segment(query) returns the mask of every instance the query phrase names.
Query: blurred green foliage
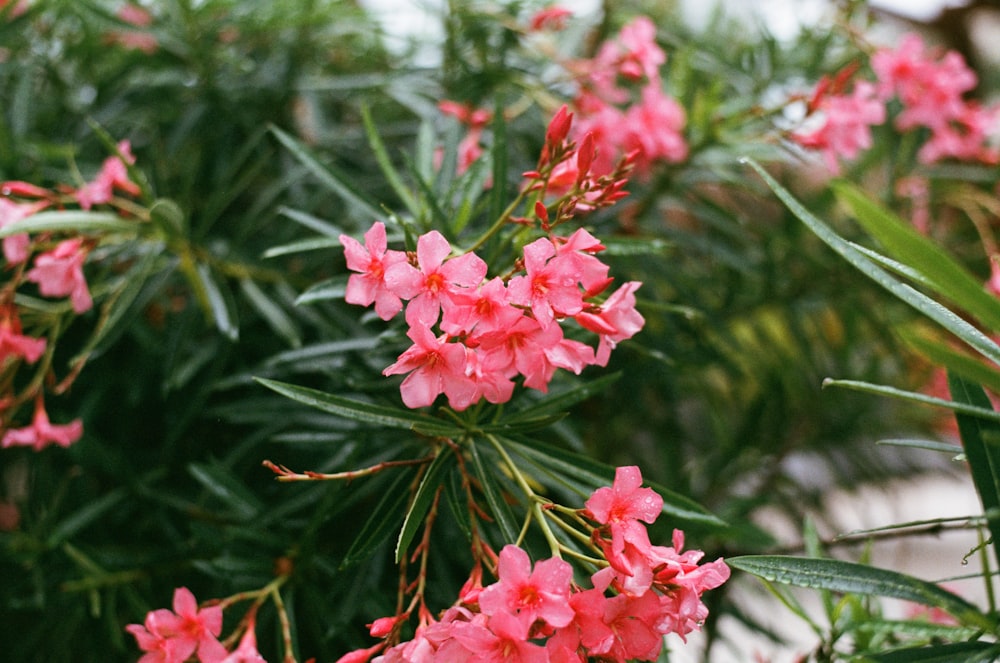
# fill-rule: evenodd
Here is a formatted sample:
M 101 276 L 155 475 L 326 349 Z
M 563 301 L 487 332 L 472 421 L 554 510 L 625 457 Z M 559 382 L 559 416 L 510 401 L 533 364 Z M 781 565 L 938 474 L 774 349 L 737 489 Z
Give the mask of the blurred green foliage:
M 49 185 L 89 177 L 107 154 L 92 125 L 128 140 L 155 194 L 175 201 L 182 215 L 181 238 L 219 292 L 222 310 L 205 313 L 182 266 L 170 259 L 151 269 L 119 332 L 104 343 L 55 413 L 85 419 L 85 438 L 66 451 L 4 450 L 0 456 L 0 495 L 20 508 L 21 524 L 0 536 L 0 622 L 9 661 L 134 661 L 138 651 L 122 627 L 167 604 L 174 587 L 185 585 L 201 600 L 265 586 L 279 569 L 292 572 L 283 590 L 300 659 L 330 660 L 368 642 L 362 624 L 394 610 L 392 546 L 384 543 L 347 557 L 372 513 L 394 515 L 403 508 L 384 497 L 403 493 L 410 475 L 389 473 L 347 484 L 278 485 L 260 464 L 265 457 L 295 468 L 332 471 L 361 467 L 412 451 L 420 441 L 302 406 L 261 388 L 253 377 L 276 379 L 380 403 L 398 403 L 397 385 L 379 375 L 405 345 L 401 333 L 336 299 L 347 277 L 335 239 L 342 231 L 358 237 L 378 215 L 410 217 L 437 195 L 438 214 L 482 218 L 535 162 L 549 115 L 568 93 L 568 82 L 551 72 L 552 52 L 526 44 L 522 26 L 534 3 L 451 2 L 445 15 L 441 67 L 419 66 L 385 48 L 377 24 L 350 0 L 175 0 L 151 4 L 152 26 L 140 29 L 119 19 L 111 2 L 41 0 L 0 22 L 0 178 Z M 544 433 L 546 441 L 610 464 L 639 464 L 648 477 L 725 518 L 728 528 L 689 525 L 689 538 L 710 557 L 767 551 L 776 542 L 754 519 L 764 508 L 777 508 L 795 525 L 833 489 L 919 472 L 922 458 L 874 446 L 882 436 L 932 435 L 936 422 L 918 407 L 820 387 L 830 375 L 917 388 L 929 375 L 893 332 L 914 318 L 827 249 L 738 162 L 748 154 L 774 166 L 811 208 L 842 220 L 829 192 L 815 185 L 805 161 L 780 140 L 784 99 L 861 54 L 847 27 L 865 28 L 863 7 L 844 10 L 839 28 L 806 29 L 791 43 L 719 18 L 704 34 L 688 30 L 667 3 L 606 3 L 605 13 L 573 24 L 558 57 L 584 57 L 640 9 L 653 17 L 669 57 L 664 78 L 688 114 L 689 159 L 631 183 L 629 201 L 588 221 L 609 245 L 613 274 L 643 282 L 639 307 L 648 320 L 642 335 L 619 348 L 608 369 L 623 377 Z M 440 99 L 516 109 L 486 135 L 487 157 L 464 179 L 433 171 L 434 148 L 453 160 L 460 130 L 435 110 Z M 468 570 L 462 546 L 441 546 L 433 558 L 441 597 L 452 596 Z M 273 607 L 265 606 L 258 621 L 262 653 L 277 661 L 279 633 Z M 159 46 L 151 53 L 125 47 L 111 34 L 148 30 Z M 987 189 L 996 175 L 972 169 L 940 177 Z M 887 138 L 857 169 L 871 173 L 898 148 Z M 386 151 L 380 158 L 367 139 L 363 116 L 368 112 Z M 404 180 L 396 188 L 379 169 L 379 158 L 389 160 Z M 445 537 L 461 540 L 460 521 L 442 518 Z M 741 615 L 719 592 L 712 613 Z M 488 193 L 476 188 L 491 172 L 507 175 Z M 298 241 L 315 241 L 326 249 L 294 250 Z M 554 384 L 557 392 L 579 383 L 569 376 Z M 970 234 L 958 228 L 958 253 Z

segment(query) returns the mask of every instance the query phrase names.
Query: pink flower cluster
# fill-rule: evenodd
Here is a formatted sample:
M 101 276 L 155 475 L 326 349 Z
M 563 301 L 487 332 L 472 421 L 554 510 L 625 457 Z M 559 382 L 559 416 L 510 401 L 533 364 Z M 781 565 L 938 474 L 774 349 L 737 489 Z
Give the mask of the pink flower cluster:
M 610 284 L 607 266 L 595 256 L 605 247 L 583 228 L 568 237 L 542 237 L 525 246 L 516 276 L 487 278 L 488 265 L 474 253 L 452 255 L 452 246 L 438 231 L 431 231 L 418 238 L 415 254 L 388 249 L 385 226 L 377 221 L 365 235 L 365 245 L 348 236 L 340 236 L 349 269 L 355 272 L 349 279 L 344 299 L 351 304 L 372 305 L 383 320 L 390 320 L 406 306 L 405 317 L 412 346 L 384 371 L 385 375 L 408 374 L 401 386 L 402 400 L 410 408 L 431 405 L 439 394 L 445 394 L 451 407 L 460 411 L 483 398 L 495 404 L 510 400 L 516 375 L 522 376 L 526 387 L 544 391 L 558 367 L 578 373 L 588 364 L 606 365 L 611 351 L 619 341 L 633 337 L 645 322 L 634 306 L 638 282 L 625 283 L 602 303 L 596 299 Z M 571 318 L 599 336 L 597 349 L 565 336 L 560 321 Z
M 470 579 L 457 604 L 436 619 L 424 614 L 412 640 L 398 642 L 398 630 L 408 615 L 381 618 L 369 625 L 372 636 L 387 638 L 374 646 L 345 654 L 337 663 L 363 663 L 375 656 L 374 663 L 409 663 L 417 661 L 458 661 L 476 663 L 581 663 L 593 658 L 604 661 L 655 660 L 661 651 L 665 634 L 675 633 L 682 637 L 699 628 L 708 614 L 700 595 L 719 586 L 729 578 L 729 569 L 721 559 L 698 566 L 701 551 L 680 552 L 684 535 L 675 530 L 674 547 L 652 546 L 643 523 L 652 523 L 662 508 L 662 498 L 649 488 L 641 488 L 641 475 L 638 467 L 619 467 L 612 487 L 597 489 L 580 514 L 595 522 L 594 537 L 601 550 L 612 553 L 608 559 L 611 565 L 593 574 L 591 588 L 580 587 L 573 580 L 573 567 L 561 558 L 542 559 L 533 566 L 525 550 L 509 544 L 499 552 L 496 583 L 472 591 L 479 578 Z
M 125 629 L 135 637 L 139 647 L 144 653 L 137 663 L 183 663 L 196 654 L 200 663 L 264 663 L 264 659 L 257 650 L 253 614 L 247 622 L 246 629 L 237 647 L 231 653 L 218 640 L 223 624 L 223 608 L 217 605 L 200 609 L 193 594 L 185 587 L 175 589 L 173 600 L 173 610 L 159 609 L 148 613 L 143 624 L 130 624 Z
M 880 48 L 871 58 L 871 66 L 876 78 L 875 82 L 858 80 L 850 94 L 842 93 L 848 82 L 845 75 L 821 81 L 810 105 L 808 122 L 817 123 L 818 127 L 793 133 L 792 138 L 804 146 L 822 150 L 826 161 L 833 172 L 839 172 L 838 159 L 852 159 L 872 144 L 870 127 L 886 122 L 886 104 L 895 98 L 902 108 L 893 121 L 896 128 L 904 132 L 920 129 L 929 131 L 929 137 L 917 153 L 921 163 L 931 163 L 946 159 L 982 162 L 995 165 L 1000 159 L 1000 153 L 991 143 L 1000 127 L 999 108 L 985 108 L 962 97 L 977 85 L 977 77 L 957 52 L 949 51 L 938 57 L 928 50 L 918 36 L 911 34 L 904 37 L 897 49 Z
M 660 69 L 666 61 L 666 54 L 655 41 L 656 27 L 648 17 L 638 17 L 622 28 L 617 37 L 604 43 L 593 59 L 573 63 L 572 68 L 580 84 L 580 91 L 573 104 L 578 120 L 572 135 L 579 139 L 589 133 L 593 135 L 597 153 L 593 169 L 598 175 L 612 172 L 618 159 L 625 154 L 634 153 L 636 171 L 647 175 L 655 162 L 677 163 L 687 158 L 688 147 L 683 135 L 686 117 L 683 107 L 664 92 Z
M 74 314 L 83 314 L 94 306 L 83 268 L 95 242 L 81 236 L 53 241 L 49 234 L 41 234 L 33 240 L 28 233 L 17 233 L 3 238 L 2 248 L 6 269 L 12 272 L 11 278 L 0 290 L 0 370 L 16 370 L 19 361 L 34 365 L 44 355 L 50 339 L 24 335 L 20 309 L 14 304 L 14 296 L 20 286 L 31 282 L 43 297 L 68 297 Z M 121 156 L 108 157 L 93 180 L 68 193 L 46 189 L 26 182 L 10 181 L 0 184 L 0 229 L 22 221 L 43 210 L 63 207 L 68 203 L 74 203 L 85 209 L 112 202 L 116 191 L 137 196 L 140 188 L 128 178 L 126 163 L 134 160 L 127 140 L 117 145 Z M 37 451 L 53 444 L 67 447 L 82 436 L 82 424 L 79 418 L 65 425 L 51 424 L 44 405 L 40 381 L 32 381 L 36 388 L 32 393 L 0 395 L 0 428 L 5 429 L 0 440 L 0 448 L 27 446 Z M 8 428 L 7 423 L 19 405 L 33 401 L 35 405 L 31 425 L 20 428 Z

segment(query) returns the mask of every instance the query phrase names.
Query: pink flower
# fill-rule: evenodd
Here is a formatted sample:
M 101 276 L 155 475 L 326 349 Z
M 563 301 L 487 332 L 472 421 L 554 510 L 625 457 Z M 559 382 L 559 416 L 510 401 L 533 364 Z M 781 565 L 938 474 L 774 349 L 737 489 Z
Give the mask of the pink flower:
M 13 305 L 0 307 L 0 367 L 4 364 L 9 357 L 20 357 L 31 363 L 37 361 L 45 351 L 47 340 L 23 335 L 21 322 L 16 309 Z
M 564 256 L 556 256 L 555 246 L 546 238 L 541 238 L 524 247 L 524 263 L 526 275 L 512 278 L 508 285 L 510 301 L 515 304 L 529 307 L 541 327 L 546 328 L 558 317 L 572 316 L 583 310 L 583 297 L 578 285 L 580 273 L 576 266 L 575 261 Z
M 443 393 L 448 397 L 449 405 L 456 410 L 461 410 L 473 403 L 477 393 L 476 385 L 466 374 L 467 361 L 465 345 L 449 342 L 447 336 L 435 337 L 427 325 L 412 324 L 407 334 L 415 344 L 402 353 L 395 363 L 384 369 L 383 376 L 409 373 L 400 386 L 402 400 L 408 408 L 417 408 L 431 405 L 439 394 Z
M 39 396 L 35 402 L 35 409 L 32 423 L 27 427 L 7 430 L 0 441 L 0 448 L 7 448 L 15 446 L 27 446 L 39 451 L 54 443 L 62 447 L 68 447 L 82 437 L 83 428 L 82 421 L 77 418 L 68 424 L 62 425 L 51 424 L 44 406 L 43 399 Z
M 37 283 L 41 294 L 46 296 L 59 297 L 69 295 L 74 311 L 79 314 L 92 308 L 92 301 L 83 272 L 82 267 L 88 253 L 83 247 L 83 237 L 61 241 L 54 250 L 39 255 L 35 258 L 34 267 L 26 275 L 27 280 Z
M 387 238 L 385 225 L 378 221 L 364 234 L 365 246 L 347 235 L 340 235 L 339 239 L 344 248 L 347 268 L 357 273 L 349 277 L 344 300 L 352 304 L 368 306 L 374 303 L 376 313 L 382 320 L 389 320 L 402 310 L 403 305 L 399 296 L 389 288 L 385 281 L 385 271 L 393 265 L 406 262 L 407 258 L 404 252 L 391 250 L 387 250 Z
M 684 544 L 684 534 L 679 530 L 674 530 L 672 548 L 656 546 L 653 550 L 653 557 L 656 561 L 654 585 L 662 591 L 661 606 L 662 615 L 659 625 L 662 633 L 676 633 L 686 640 L 686 635 L 701 626 L 708 613 L 708 609 L 701 600 L 702 592 L 720 587 L 730 576 L 730 569 L 721 559 L 698 566 L 698 562 L 703 556 L 702 551 L 691 551 L 681 552 Z
M 640 282 L 633 281 L 624 284 L 617 290 L 600 306 L 581 312 L 574 317 L 583 327 L 598 334 L 600 339 L 594 363 L 600 366 L 606 366 L 611 352 L 620 341 L 630 338 L 640 331 L 644 325 L 644 318 L 636 309 L 635 291 L 641 286 Z
M 640 103 L 632 106 L 626 111 L 625 122 L 627 133 L 620 149 L 626 152 L 638 150 L 638 155 L 635 163 L 637 172 L 648 173 L 654 162 L 679 163 L 688 157 L 688 147 L 682 132 L 686 122 L 685 110 L 678 102 L 664 93 L 658 86 L 648 85 L 642 90 Z
M 533 571 L 530 559 L 524 550 L 514 545 L 507 545 L 500 551 L 498 566 L 498 582 L 485 588 L 479 596 L 479 605 L 484 614 L 495 616 L 503 612 L 518 616 L 528 627 L 539 619 L 554 627 L 564 627 L 572 621 L 574 613 L 568 602 L 570 584 L 573 574 L 572 567 L 564 560 L 553 558 L 537 562 Z
M 173 600 L 173 612 L 166 609 L 155 610 L 148 614 L 144 625 L 131 624 L 126 629 L 135 636 L 140 648 L 149 653 L 141 659 L 139 663 L 168 663 L 184 661 L 196 651 L 201 663 L 219 663 L 225 659 L 229 663 L 236 663 L 227 659 L 228 653 L 217 639 L 222 627 L 222 607 L 215 606 L 199 610 L 194 595 L 186 588 L 182 587 L 175 590 Z
M 500 612 L 489 618 L 488 626 L 470 622 L 455 624 L 454 637 L 467 653 L 459 658 L 443 657 L 439 648 L 436 660 L 466 661 L 470 663 L 549 663 L 548 655 L 545 648 L 529 641 L 528 637 L 530 625 L 508 613 Z
M 634 520 L 638 520 L 651 524 L 656 520 L 662 510 L 663 500 L 653 489 L 641 487 L 642 479 L 640 468 L 633 466 L 624 466 L 616 468 L 615 478 L 611 487 L 599 487 L 585 503 L 587 514 L 600 524 L 622 524 Z
M 184 663 L 191 655 L 193 648 L 189 648 L 188 644 L 163 635 L 159 632 L 157 616 L 154 612 L 150 612 L 147 616 L 144 624 L 130 624 L 124 629 L 135 637 L 138 646 L 145 654 L 139 659 L 137 663 Z
M 474 290 L 470 289 L 458 292 L 452 297 L 452 305 L 445 309 L 442 317 L 441 328 L 453 336 L 474 331 L 480 334 L 488 331 L 508 329 L 524 314 L 518 308 L 511 306 L 508 301 L 506 284 L 497 276 Z
M 872 141 L 870 127 L 885 122 L 885 105 L 875 96 L 875 89 L 872 84 L 862 81 L 856 84 L 852 95 L 831 95 L 821 99 L 819 107 L 823 124 L 809 133 L 796 132 L 791 137 L 805 147 L 821 149 L 830 172 L 839 173 L 838 158 L 853 159 L 863 150 L 871 147 Z
M 105 159 L 100 170 L 94 180 L 86 184 L 75 192 L 75 197 L 82 208 L 88 210 L 93 206 L 110 202 L 116 188 L 132 196 L 141 194 L 141 189 L 129 179 L 126 164 L 133 164 L 136 158 L 132 155 L 129 141 L 121 141 L 118 145 L 118 150 L 122 156 L 115 155 Z
M 257 650 L 254 619 L 251 619 L 236 649 L 220 660 L 218 659 L 206 658 L 199 649 L 199 655 L 203 663 L 267 663 L 262 656 Z
M 510 329 L 493 331 L 476 338 L 482 355 L 481 361 L 493 370 L 507 375 L 522 374 L 525 378 L 524 386 L 544 392 L 556 368 L 549 359 L 547 353 L 563 340 L 563 331 L 559 325 L 553 323 L 544 329 L 536 319 L 523 315 Z
M 386 269 L 385 278 L 388 287 L 402 298 L 411 300 L 407 306 L 407 320 L 414 324 L 432 325 L 437 322 L 442 301 L 451 302 L 451 298 L 465 289 L 479 287 L 488 271 L 485 262 L 473 253 L 467 253 L 446 261 L 451 251 L 449 242 L 437 231 L 431 231 L 418 238 L 416 255 L 419 268 L 415 268 L 408 263 L 400 262 Z
M 46 201 L 38 201 L 31 203 L 19 203 L 6 198 L 0 198 L 0 228 L 27 218 L 50 204 Z M 30 236 L 26 233 L 7 236 L 3 238 L 3 254 L 9 264 L 20 264 L 26 262 L 29 256 Z

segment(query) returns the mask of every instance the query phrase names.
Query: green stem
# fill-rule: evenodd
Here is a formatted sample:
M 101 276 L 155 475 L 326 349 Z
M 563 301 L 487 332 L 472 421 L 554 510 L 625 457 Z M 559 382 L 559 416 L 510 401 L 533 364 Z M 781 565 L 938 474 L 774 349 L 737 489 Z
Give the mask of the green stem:
M 531 504 L 529 508 L 530 515 L 535 519 L 548 543 L 553 556 L 561 559 L 563 547 L 555 536 L 545 516 L 542 504 L 547 501 L 536 495 L 519 469 L 498 439 L 492 435 L 486 435 L 486 439 L 491 443 L 509 469 L 512 476 Z

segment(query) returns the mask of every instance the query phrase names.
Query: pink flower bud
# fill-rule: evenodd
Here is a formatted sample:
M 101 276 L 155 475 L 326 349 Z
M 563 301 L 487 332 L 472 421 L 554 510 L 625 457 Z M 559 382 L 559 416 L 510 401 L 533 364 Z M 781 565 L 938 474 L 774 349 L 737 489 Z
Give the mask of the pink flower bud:
M 408 617 L 407 613 L 390 617 L 382 617 L 367 625 L 371 636 L 381 638 L 387 635 L 402 621 Z
M 556 113 L 549 125 L 546 134 L 546 143 L 552 146 L 561 144 L 566 138 L 572 123 L 573 115 L 564 104 Z

